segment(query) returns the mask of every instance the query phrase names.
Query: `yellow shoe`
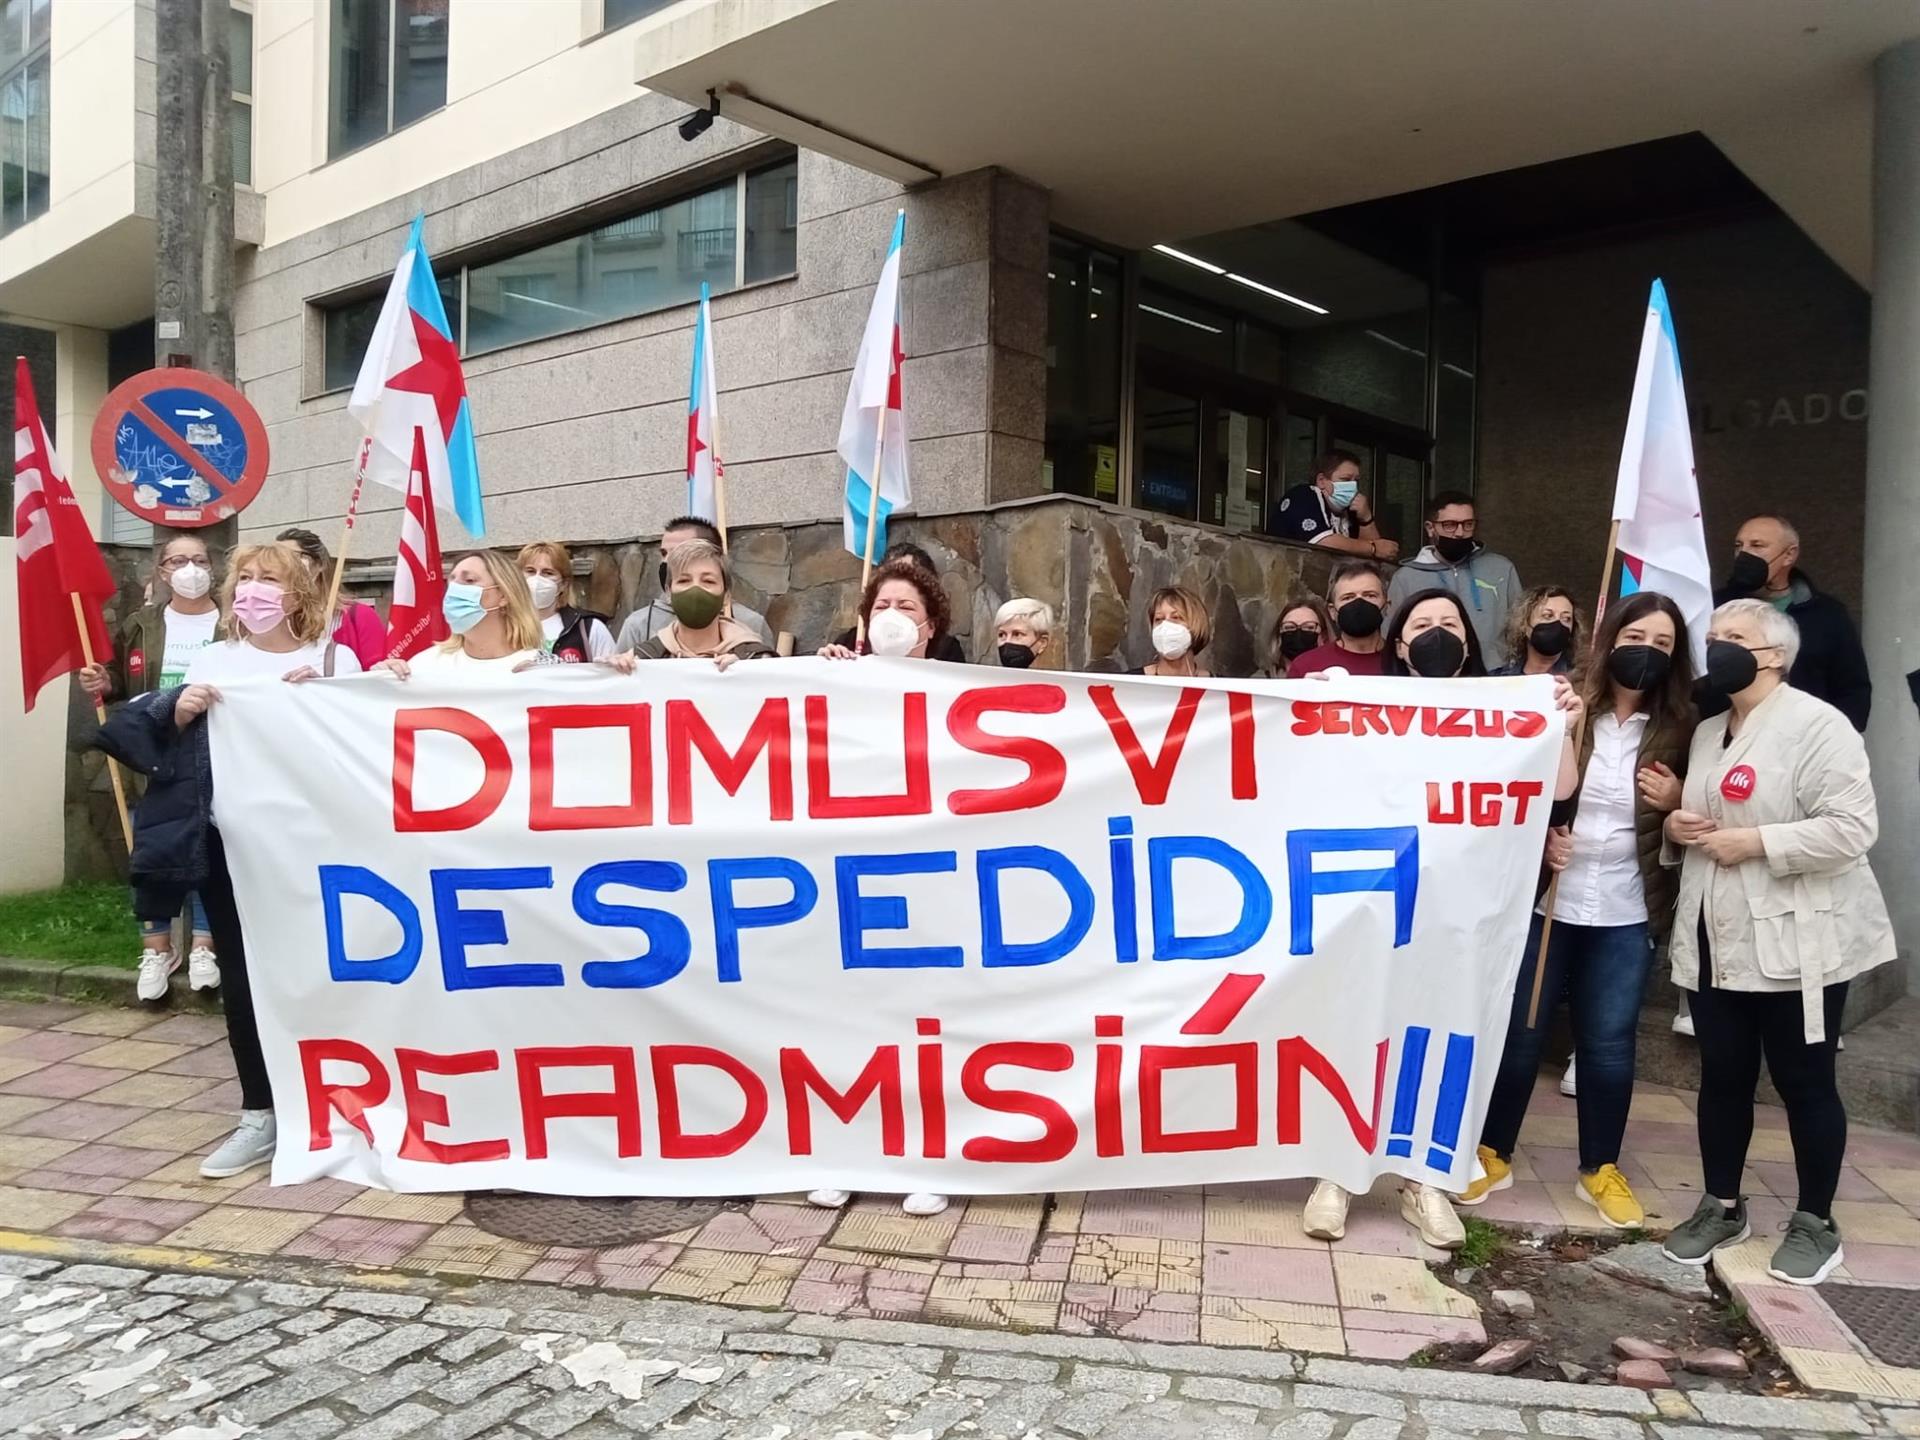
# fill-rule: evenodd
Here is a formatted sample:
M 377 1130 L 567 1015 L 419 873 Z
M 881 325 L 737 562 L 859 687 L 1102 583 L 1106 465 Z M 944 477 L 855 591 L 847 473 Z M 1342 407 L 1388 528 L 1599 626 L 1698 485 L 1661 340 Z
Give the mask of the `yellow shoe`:
M 1477 1153 L 1485 1174 L 1472 1182 L 1456 1198 L 1456 1204 L 1470 1207 L 1480 1204 L 1493 1192 L 1509 1188 L 1513 1182 L 1511 1163 L 1501 1158 L 1489 1146 L 1478 1146 Z
M 1597 1210 L 1606 1224 L 1616 1229 L 1634 1229 L 1644 1226 L 1645 1213 L 1618 1167 L 1609 1163 L 1591 1174 L 1581 1173 L 1576 1193 Z

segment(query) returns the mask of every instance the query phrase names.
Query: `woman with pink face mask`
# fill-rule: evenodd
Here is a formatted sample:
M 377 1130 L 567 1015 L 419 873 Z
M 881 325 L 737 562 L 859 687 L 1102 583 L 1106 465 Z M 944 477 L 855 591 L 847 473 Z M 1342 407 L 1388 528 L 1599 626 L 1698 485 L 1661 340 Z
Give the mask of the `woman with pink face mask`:
M 219 827 L 221 806 L 245 802 L 246 796 L 216 796 L 212 790 L 203 716 L 221 699 L 221 686 L 262 677 L 294 682 L 362 670 L 352 650 L 329 639 L 325 600 L 296 545 L 276 542 L 239 548 L 233 554 L 223 599 L 228 635 L 197 653 L 187 666 L 183 684 L 132 701 L 102 732 L 102 747 L 150 775 L 148 791 L 135 818 L 135 843 L 131 866 L 137 913 L 174 913 L 182 886 L 196 887 L 202 897 L 214 939 L 229 1036 L 241 1089 L 241 1116 L 237 1129 L 200 1167 L 209 1179 L 231 1176 L 271 1160 L 276 1137 L 271 1091 L 255 1021 L 239 919 Z

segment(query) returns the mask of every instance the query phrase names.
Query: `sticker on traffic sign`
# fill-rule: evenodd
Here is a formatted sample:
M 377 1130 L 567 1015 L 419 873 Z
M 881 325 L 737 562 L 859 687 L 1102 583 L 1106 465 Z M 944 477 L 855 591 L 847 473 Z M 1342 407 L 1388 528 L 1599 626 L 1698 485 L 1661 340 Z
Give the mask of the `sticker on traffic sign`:
M 102 482 L 121 506 L 152 523 L 181 529 L 208 526 L 235 515 L 258 495 L 269 467 L 269 448 L 265 429 L 255 409 L 234 386 L 211 375 L 187 368 L 159 368 L 142 373 L 116 387 L 100 410 L 93 429 L 93 459 Z

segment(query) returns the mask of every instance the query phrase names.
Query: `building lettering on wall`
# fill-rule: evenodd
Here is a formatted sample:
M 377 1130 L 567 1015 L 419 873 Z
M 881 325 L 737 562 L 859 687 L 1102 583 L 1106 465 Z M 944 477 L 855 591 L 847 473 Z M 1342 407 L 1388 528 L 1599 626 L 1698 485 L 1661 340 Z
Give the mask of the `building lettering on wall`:
M 1783 395 L 1768 399 L 1752 397 L 1730 404 L 1708 402 L 1695 406 L 1694 428 L 1703 435 L 1735 430 L 1770 429 L 1787 426 L 1817 426 L 1833 421 L 1860 423 L 1868 417 L 1869 397 L 1866 387 L 1856 387 L 1837 392 L 1817 391 L 1794 396 Z

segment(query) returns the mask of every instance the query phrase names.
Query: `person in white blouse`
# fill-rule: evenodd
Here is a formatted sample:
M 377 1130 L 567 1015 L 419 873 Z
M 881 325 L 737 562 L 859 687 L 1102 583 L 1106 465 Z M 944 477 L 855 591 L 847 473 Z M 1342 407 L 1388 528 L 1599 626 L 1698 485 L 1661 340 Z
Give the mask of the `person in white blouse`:
M 545 654 L 542 627 L 518 562 L 492 550 L 475 550 L 461 556 L 449 573 L 442 609 L 452 632 L 448 639 L 410 660 L 388 659 L 373 667 L 406 679 L 413 673 L 458 675 L 463 678 L 507 675 L 540 662 Z
M 617 648 L 604 616 L 573 605 L 573 573 L 571 552 L 563 542 L 543 539 L 524 546 L 517 556 L 549 652 L 564 662 L 605 661 Z
M 1614 1228 L 1638 1228 L 1646 1217 L 1618 1163 L 1632 1097 L 1638 1014 L 1654 950 L 1671 926 L 1676 885 L 1672 872 L 1660 864 L 1661 831 L 1666 815 L 1678 806 L 1696 714 L 1691 698 L 1693 675 L 1685 621 L 1674 601 L 1656 592 L 1638 592 L 1608 610 L 1579 680 L 1591 719 L 1581 753 L 1581 786 L 1575 797 L 1556 805 L 1545 870 L 1559 870 L 1537 1024 L 1528 1026 L 1546 901 L 1537 905 L 1517 978 L 1506 1042 L 1478 1150 L 1483 1173 L 1457 1202 L 1472 1207 L 1513 1183 L 1512 1159 L 1538 1074 L 1547 1022 L 1563 996 L 1568 1002 L 1580 1079 L 1577 1096 L 1579 1173 L 1573 1192 Z

